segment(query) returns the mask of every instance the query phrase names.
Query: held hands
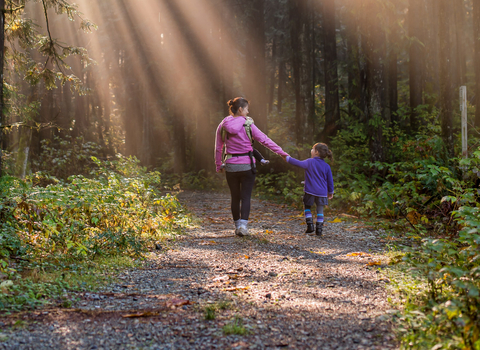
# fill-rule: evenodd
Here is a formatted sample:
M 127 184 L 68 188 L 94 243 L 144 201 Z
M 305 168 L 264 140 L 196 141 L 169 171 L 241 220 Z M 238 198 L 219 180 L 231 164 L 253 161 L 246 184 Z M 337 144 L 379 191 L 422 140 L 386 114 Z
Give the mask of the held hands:
M 287 156 L 290 156 L 288 154 L 286 155 L 281 155 L 281 156 L 285 162 L 287 162 L 287 158 L 286 160 Z

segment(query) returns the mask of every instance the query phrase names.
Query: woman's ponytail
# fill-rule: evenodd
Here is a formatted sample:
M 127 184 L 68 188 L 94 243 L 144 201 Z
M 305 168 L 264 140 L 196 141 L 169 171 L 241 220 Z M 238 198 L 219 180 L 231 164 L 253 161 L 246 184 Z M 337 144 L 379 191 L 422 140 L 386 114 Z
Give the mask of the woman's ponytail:
M 231 115 L 235 115 L 238 112 L 239 108 L 244 108 L 248 106 L 249 105 L 249 101 L 242 97 L 237 97 L 234 99 L 232 99 L 227 102 L 227 104 L 229 107 L 229 111 Z

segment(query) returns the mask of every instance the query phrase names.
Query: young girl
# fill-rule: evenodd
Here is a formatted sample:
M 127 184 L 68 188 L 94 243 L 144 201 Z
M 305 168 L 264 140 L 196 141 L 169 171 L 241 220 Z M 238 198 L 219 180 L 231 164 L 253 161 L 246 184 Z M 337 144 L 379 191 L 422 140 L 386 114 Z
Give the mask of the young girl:
M 289 156 L 284 157 L 287 162 L 291 164 L 305 169 L 305 180 L 304 191 L 305 193 L 303 198 L 307 228 L 305 233 L 308 234 L 315 232 L 317 236 L 321 236 L 323 232 L 323 227 L 324 217 L 323 210 L 325 205 L 328 205 L 328 199 L 333 199 L 334 187 L 332 173 L 329 165 L 324 160 L 326 157 L 333 161 L 333 156 L 327 145 L 323 143 L 316 143 L 311 150 L 311 158 L 303 161 L 298 160 Z M 316 228 L 314 228 L 311 208 L 315 202 L 316 206 L 317 216 Z
M 223 172 L 225 169 L 227 182 L 231 193 L 231 210 L 235 226 L 235 234 L 242 237 L 248 233 L 248 223 L 250 208 L 251 195 L 255 179 L 255 158 L 254 151 L 251 140 L 247 134 L 246 125 L 250 127 L 252 139 L 260 143 L 275 153 L 283 157 L 288 155 L 284 151 L 253 124 L 253 121 L 248 119 L 249 109 L 249 103 L 245 98 L 238 97 L 228 102 L 230 113 L 218 126 L 216 134 L 215 160 L 217 172 Z M 225 158 L 221 155 L 225 145 Z M 222 129 L 224 136 L 222 138 Z

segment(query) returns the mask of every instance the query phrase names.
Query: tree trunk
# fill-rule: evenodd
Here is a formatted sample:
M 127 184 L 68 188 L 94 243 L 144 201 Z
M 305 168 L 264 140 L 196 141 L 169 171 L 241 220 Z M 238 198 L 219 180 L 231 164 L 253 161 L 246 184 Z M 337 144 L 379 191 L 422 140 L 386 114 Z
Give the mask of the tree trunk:
M 336 133 L 339 125 L 340 117 L 338 79 L 337 63 L 336 40 L 335 17 L 335 0 L 323 0 L 323 7 L 324 46 L 325 92 L 325 121 L 324 136 L 326 137 L 327 143 Z
M 245 51 L 246 66 L 245 77 L 246 75 L 245 97 L 251 100 L 251 105 L 250 110 L 256 124 L 263 132 L 267 132 L 267 108 L 266 77 L 265 45 L 266 41 L 265 32 L 265 19 L 264 14 L 265 0 L 252 0 L 250 3 L 251 14 L 247 21 L 247 39 Z
M 384 66 L 386 55 L 386 50 L 385 33 L 379 21 L 371 21 L 372 17 L 377 18 L 382 15 L 381 8 L 376 0 L 367 0 L 364 9 L 364 26 L 366 35 L 365 40 L 366 72 L 366 113 L 368 124 L 368 133 L 370 142 L 370 152 L 372 161 L 385 161 L 385 155 L 383 137 L 383 126 L 388 119 L 386 111 L 386 83 Z
M 454 37 L 457 44 L 457 51 L 456 49 L 457 56 L 458 78 L 457 87 L 462 86 L 467 84 L 467 71 L 466 56 L 465 39 L 466 33 L 465 29 L 466 17 L 466 11 L 465 4 L 464 0 L 455 0 L 454 4 L 453 2 L 455 17 L 455 35 Z
M 408 19 L 410 41 L 409 54 L 410 59 L 409 64 L 409 76 L 410 98 L 410 128 L 411 132 L 417 132 L 420 124 L 418 111 L 417 107 L 423 104 L 424 76 L 425 66 L 424 51 L 423 20 L 424 16 L 423 11 L 422 1 L 416 0 L 409 0 Z
M 281 40 L 281 45 L 279 50 L 278 77 L 277 101 L 277 110 L 279 114 L 282 113 L 284 94 L 284 93 L 286 89 L 286 64 L 284 54 L 284 40 Z
M 439 69 L 439 28 L 442 24 L 438 21 L 439 15 L 439 4 L 438 0 L 425 0 L 425 4 L 424 4 L 426 15 L 427 40 L 425 42 L 426 64 L 425 93 L 425 102 L 430 106 L 437 104 L 438 97 L 440 90 Z
M 223 93 L 221 102 L 223 107 L 223 115 L 227 116 L 229 113 L 229 108 L 227 103 L 230 99 L 234 98 L 233 83 L 234 69 L 232 69 L 230 54 L 226 49 L 222 49 L 220 54 L 221 60 L 222 74 L 221 72 L 222 80 L 222 93 Z M 223 19 L 221 28 L 222 32 L 221 34 L 222 46 L 223 48 L 229 47 L 229 39 L 233 37 L 231 27 L 234 22 L 234 18 L 232 17 L 230 9 L 225 4 L 222 10 Z
M 269 88 L 268 107 L 268 111 L 267 113 L 269 116 L 273 109 L 273 105 L 275 89 L 276 66 L 277 54 L 277 42 L 276 38 L 274 38 L 272 43 L 271 60 L 270 84 Z
M 350 1 L 348 3 L 349 8 L 346 13 L 346 30 L 347 52 L 347 61 L 348 83 L 349 115 L 358 118 L 360 118 L 365 108 L 362 102 L 362 88 L 360 72 L 359 59 L 360 50 L 359 45 L 357 13 L 354 9 L 355 4 Z
M 474 57 L 475 81 L 475 103 L 476 107 L 475 114 L 475 127 L 480 127 L 480 0 L 473 0 L 473 19 L 474 41 L 474 49 L 475 47 Z
M 301 145 L 304 141 L 304 136 L 305 104 L 305 99 L 302 93 L 301 85 L 302 83 L 302 54 L 303 50 L 302 15 L 300 0 L 290 0 L 291 43 L 292 52 L 292 65 L 295 101 L 295 126 L 296 144 Z
M 4 77 L 4 56 L 5 36 L 4 38 L 5 30 L 5 16 L 4 12 L 5 4 L 5 0 L 0 0 L 0 177 L 3 176 L 3 164 L 2 160 L 3 156 L 3 141 L 4 137 L 3 128 L 5 124 L 5 119 L 3 111 L 4 109 L 4 99 L 3 95 Z
M 453 15 L 452 22 L 452 40 L 455 44 L 455 48 L 451 48 L 455 53 L 454 58 L 455 76 L 453 80 L 455 88 L 466 85 L 467 81 L 466 53 L 465 48 L 465 29 L 466 15 L 465 0 L 454 0 L 450 4 Z
M 388 65 L 388 101 L 392 122 L 396 121 L 396 122 L 400 121 L 397 115 L 398 105 L 398 73 L 397 60 L 398 58 L 396 45 L 397 45 L 399 37 L 398 31 L 399 27 L 397 22 L 396 13 L 397 7 L 396 9 L 397 2 L 395 2 L 393 9 L 389 11 L 388 21 L 389 29 L 389 39 L 387 42 L 389 42 L 387 63 Z
M 185 118 L 183 113 L 175 106 L 172 115 L 173 115 L 174 131 L 174 172 L 177 174 L 181 174 L 186 172 L 186 146 L 185 123 Z
M 454 157 L 454 146 L 452 122 L 453 113 L 452 106 L 452 100 L 454 88 L 452 82 L 451 69 L 452 71 L 451 63 L 450 30 L 452 23 L 452 15 L 450 11 L 449 0 L 438 0 L 439 4 L 439 27 L 440 49 L 440 93 L 441 123 L 442 135 L 447 151 L 449 157 Z

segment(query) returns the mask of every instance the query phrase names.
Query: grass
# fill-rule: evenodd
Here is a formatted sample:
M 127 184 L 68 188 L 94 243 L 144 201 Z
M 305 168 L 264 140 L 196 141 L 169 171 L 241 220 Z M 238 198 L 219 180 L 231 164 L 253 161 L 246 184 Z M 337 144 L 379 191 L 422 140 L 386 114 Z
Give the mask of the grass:
M 204 310 L 204 315 L 206 320 L 214 320 L 216 317 L 216 309 L 215 305 L 208 305 Z
M 120 256 L 114 256 L 90 261 L 78 262 L 61 266 L 51 263 L 36 264 L 32 263 L 17 267 L 18 273 L 9 275 L 10 286 L 2 288 L 0 295 L 0 310 L 9 313 L 26 309 L 33 309 L 47 305 L 57 305 L 63 307 L 71 307 L 76 297 L 68 292 L 89 291 L 95 291 L 114 280 L 116 275 L 123 270 L 135 267 L 138 263 L 130 257 Z
M 217 303 L 211 304 L 205 307 L 204 310 L 204 316 L 206 320 L 214 320 L 216 317 L 216 312 L 219 310 L 224 310 L 231 309 L 231 301 L 227 300 L 224 300 Z
M 246 335 L 249 331 L 244 327 L 242 318 L 237 315 L 231 322 L 227 324 L 223 327 L 223 331 L 225 335 Z

